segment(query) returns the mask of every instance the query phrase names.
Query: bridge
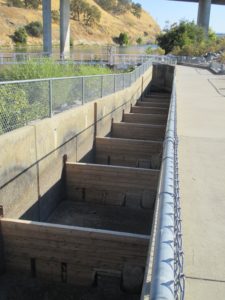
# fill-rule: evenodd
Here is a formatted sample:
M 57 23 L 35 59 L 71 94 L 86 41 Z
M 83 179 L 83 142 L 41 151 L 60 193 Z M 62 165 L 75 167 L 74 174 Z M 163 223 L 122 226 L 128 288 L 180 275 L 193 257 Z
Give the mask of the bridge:
M 197 22 L 198 25 L 204 28 L 205 32 L 208 32 L 209 27 L 210 17 L 211 5 L 214 4 L 221 5 L 225 5 L 225 0 L 168 0 L 171 1 L 188 2 L 192 2 L 199 3 L 198 13 Z

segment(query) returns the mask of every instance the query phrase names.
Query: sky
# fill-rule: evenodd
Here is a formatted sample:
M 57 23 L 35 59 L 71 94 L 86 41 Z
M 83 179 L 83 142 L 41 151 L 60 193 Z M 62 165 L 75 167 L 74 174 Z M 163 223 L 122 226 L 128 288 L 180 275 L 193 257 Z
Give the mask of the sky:
M 173 24 L 174 22 L 178 22 L 182 19 L 193 21 L 197 21 L 198 4 L 196 3 L 181 2 L 164 0 L 138 0 L 134 1 L 140 3 L 145 10 L 147 10 L 160 26 L 163 29 L 165 26 L 166 21 L 169 21 L 169 24 Z M 217 33 L 225 33 L 225 6 L 219 5 L 212 5 L 211 11 L 210 24 L 210 28 Z

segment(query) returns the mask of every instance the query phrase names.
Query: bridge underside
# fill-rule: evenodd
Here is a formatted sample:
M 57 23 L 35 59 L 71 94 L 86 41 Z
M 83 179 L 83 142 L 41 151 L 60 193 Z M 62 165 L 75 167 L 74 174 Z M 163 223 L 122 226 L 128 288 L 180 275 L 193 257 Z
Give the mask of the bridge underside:
M 212 4 L 216 4 L 225 5 L 225 0 L 169 0 L 171 1 L 188 2 L 192 2 L 199 3 L 198 10 L 197 24 L 202 27 L 204 28 L 206 35 L 207 35 L 209 27 L 210 17 L 211 6 Z
M 211 3 L 212 4 L 225 5 L 225 0 L 212 0 Z M 197 3 L 200 1 L 198 0 L 169 0 L 172 1 L 187 2 L 193 2 Z

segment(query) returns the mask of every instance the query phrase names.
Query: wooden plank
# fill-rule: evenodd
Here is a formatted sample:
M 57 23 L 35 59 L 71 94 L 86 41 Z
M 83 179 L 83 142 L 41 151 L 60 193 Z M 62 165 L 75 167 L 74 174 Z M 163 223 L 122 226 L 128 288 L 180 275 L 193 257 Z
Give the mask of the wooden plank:
M 135 113 L 148 114 L 166 114 L 168 113 L 168 109 L 163 108 L 149 107 L 133 106 L 131 109 L 131 113 Z
M 1 219 L 2 228 L 2 232 L 5 245 L 5 259 L 7 269 L 13 271 L 29 272 L 30 266 L 30 258 L 34 258 L 36 262 L 37 276 L 42 277 L 51 278 L 57 281 L 61 280 L 59 275 L 62 262 L 66 263 L 69 271 L 67 275 L 70 283 L 76 272 L 76 278 L 86 284 L 90 283 L 90 276 L 93 276 L 93 272 L 98 268 L 105 270 L 111 269 L 117 271 L 122 271 L 126 263 L 132 263 L 144 267 L 146 258 L 149 240 L 149 236 L 112 232 L 108 234 L 100 230 L 86 230 L 80 229 L 70 226 L 59 226 L 43 223 L 31 222 L 6 219 Z M 81 236 L 77 232 L 82 232 Z M 107 239 L 103 238 L 108 235 Z M 95 234 L 90 236 L 90 233 Z
M 144 102 L 147 102 L 152 103 L 150 102 L 157 103 L 168 104 L 169 106 L 170 102 L 170 98 L 163 98 L 147 97 L 146 96 L 142 98 L 143 103 Z
M 95 158 L 95 162 L 99 164 L 104 164 L 124 166 L 135 167 L 140 167 L 140 161 L 149 161 L 149 165 L 148 168 L 154 169 L 158 169 L 160 168 L 162 152 L 162 142 L 158 142 L 141 140 L 112 138 L 98 138 L 97 136 L 96 141 Z
M 113 123 L 112 125 L 112 129 L 111 136 L 117 138 L 124 138 L 133 139 L 146 140 L 159 141 L 163 141 L 165 133 L 165 126 L 161 125 L 150 125 L 146 124 L 128 123 Z
M 154 125 L 165 125 L 167 122 L 167 114 L 151 114 L 133 113 L 125 113 L 123 116 L 123 122 L 130 123 L 151 124 Z
M 153 170 L 134 168 L 114 166 L 88 164 L 68 163 L 66 164 L 67 184 L 67 190 L 68 200 L 98 203 L 105 205 L 123 205 L 129 206 L 130 199 L 137 202 L 137 206 L 141 207 L 143 202 L 147 203 L 143 206 L 150 208 L 154 205 L 159 175 L 159 170 Z M 117 202 L 117 198 L 121 198 L 121 201 Z M 115 197 L 115 204 L 114 204 L 113 197 Z

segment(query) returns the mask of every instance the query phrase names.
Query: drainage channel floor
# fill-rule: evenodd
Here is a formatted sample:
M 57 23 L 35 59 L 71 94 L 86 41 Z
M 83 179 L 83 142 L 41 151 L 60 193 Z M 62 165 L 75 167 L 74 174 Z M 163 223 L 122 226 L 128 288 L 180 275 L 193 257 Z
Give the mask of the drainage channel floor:
M 19 274 L 19 276 L 5 275 L 1 277 L 0 284 L 0 300 L 107 300 L 136 300 L 140 299 L 140 295 L 135 295 L 124 293 L 116 282 L 105 283 L 105 282 L 98 286 L 92 286 L 88 288 L 70 285 L 66 285 L 62 283 L 45 283 L 36 279 L 30 279 L 26 278 Z
M 56 209 L 49 218 L 47 222 L 52 223 L 67 225 L 86 227 L 109 230 L 129 232 L 139 234 L 150 234 L 152 220 L 153 214 L 153 210 L 146 209 L 148 210 L 134 208 L 130 208 L 118 206 L 107 206 L 90 203 L 77 203 L 73 201 L 63 201 Z

